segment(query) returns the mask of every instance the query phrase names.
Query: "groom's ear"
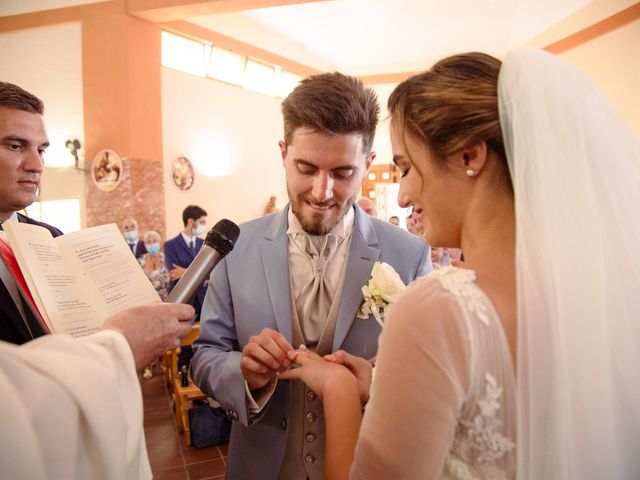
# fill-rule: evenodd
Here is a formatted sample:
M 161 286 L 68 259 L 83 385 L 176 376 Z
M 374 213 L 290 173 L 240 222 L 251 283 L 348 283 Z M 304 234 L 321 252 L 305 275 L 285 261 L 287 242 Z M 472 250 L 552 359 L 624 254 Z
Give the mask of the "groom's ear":
M 285 161 L 287 152 L 287 145 L 284 140 L 283 142 L 282 140 L 278 142 L 278 144 L 280 149 L 281 155 L 283 162 Z
M 462 172 L 461 173 L 468 177 L 474 177 L 480 174 L 487 163 L 488 148 L 486 142 L 483 141 L 466 148 L 452 155 L 449 159 L 449 163 L 453 165 Z

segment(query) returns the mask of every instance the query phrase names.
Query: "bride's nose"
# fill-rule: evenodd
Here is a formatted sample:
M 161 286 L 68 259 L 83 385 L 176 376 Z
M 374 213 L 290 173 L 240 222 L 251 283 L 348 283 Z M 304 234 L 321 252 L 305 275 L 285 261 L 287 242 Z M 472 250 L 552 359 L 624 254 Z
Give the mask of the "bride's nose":
M 411 206 L 412 203 L 408 195 L 401 190 L 400 190 L 398 194 L 398 202 L 399 206 L 403 208 L 407 208 Z

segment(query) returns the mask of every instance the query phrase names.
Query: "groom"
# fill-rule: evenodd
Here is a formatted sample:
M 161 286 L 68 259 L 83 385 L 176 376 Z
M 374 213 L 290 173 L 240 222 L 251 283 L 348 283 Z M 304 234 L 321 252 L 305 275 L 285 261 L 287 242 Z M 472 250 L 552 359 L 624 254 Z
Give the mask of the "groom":
M 361 289 L 368 282 L 375 261 L 388 262 L 407 284 L 432 269 L 428 247 L 418 238 L 394 226 L 368 216 L 354 204 L 375 154 L 371 151 L 379 109 L 375 94 L 357 79 L 337 73 L 315 75 L 304 80 L 283 102 L 284 138 L 280 145 L 290 203 L 279 212 L 242 224 L 240 237 L 233 251 L 213 270 L 201 317 L 201 335 L 194 345 L 196 352 L 191 364 L 195 384 L 221 404 L 233 421 L 226 478 L 247 480 L 256 479 L 319 480 L 324 478 L 324 430 L 321 400 L 300 382 L 278 381 L 276 374 L 290 366 L 285 353 L 302 344 L 322 355 L 341 349 L 367 359 L 376 355 L 380 327 L 374 318 L 355 318 L 363 300 Z

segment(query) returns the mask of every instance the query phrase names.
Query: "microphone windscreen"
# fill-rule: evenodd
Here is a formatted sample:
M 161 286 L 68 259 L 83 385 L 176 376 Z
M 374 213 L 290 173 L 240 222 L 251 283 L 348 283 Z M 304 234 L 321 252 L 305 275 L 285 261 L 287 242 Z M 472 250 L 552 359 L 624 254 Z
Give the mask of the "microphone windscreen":
M 220 219 L 208 233 L 204 241 L 205 244 L 214 249 L 223 257 L 227 255 L 233 248 L 240 234 L 240 229 L 235 223 L 227 219 Z

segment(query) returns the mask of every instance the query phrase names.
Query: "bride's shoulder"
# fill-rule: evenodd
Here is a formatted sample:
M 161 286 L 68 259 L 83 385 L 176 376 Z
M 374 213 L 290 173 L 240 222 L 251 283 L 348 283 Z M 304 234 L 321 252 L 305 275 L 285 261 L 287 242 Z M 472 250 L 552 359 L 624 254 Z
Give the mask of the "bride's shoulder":
M 391 306 L 388 312 L 383 333 L 386 342 L 410 342 L 415 341 L 423 345 L 425 341 L 432 343 L 453 343 L 465 346 L 468 329 L 466 317 L 469 310 L 461 299 L 460 293 L 469 287 L 474 281 L 475 275 L 473 271 L 452 267 L 445 267 L 434 271 L 410 284 Z
M 447 292 L 450 294 L 466 296 L 475 294 L 478 288 L 475 282 L 476 276 L 475 271 L 451 266 L 444 266 L 433 271 L 426 276 L 422 277 L 411 284 L 409 290 L 414 289 L 423 293 L 434 291 L 434 292 L 441 291 Z
M 423 280 L 428 280 L 439 282 L 445 289 L 453 292 L 469 286 L 470 285 L 475 285 L 476 274 L 474 270 L 466 269 L 453 266 L 445 266 L 433 270 L 430 274 L 423 278 Z
M 402 305 L 416 309 L 422 306 L 424 310 L 432 312 L 444 309 L 449 311 L 456 310 L 461 310 L 474 313 L 486 324 L 489 312 L 486 303 L 486 297 L 476 283 L 476 271 L 450 266 L 446 266 L 433 271 L 428 275 L 415 281 L 405 290 L 405 294 L 398 301 Z

